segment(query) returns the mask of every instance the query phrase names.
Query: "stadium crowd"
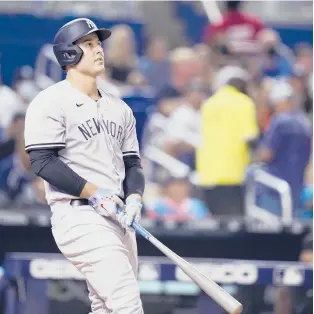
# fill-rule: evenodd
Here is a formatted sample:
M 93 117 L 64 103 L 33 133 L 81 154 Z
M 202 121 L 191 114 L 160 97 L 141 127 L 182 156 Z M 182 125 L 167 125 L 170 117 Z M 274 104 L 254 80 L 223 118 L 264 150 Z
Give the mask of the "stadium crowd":
M 203 42 L 193 45 L 168 49 L 167 38 L 155 37 L 147 39 L 146 52 L 142 55 L 137 55 L 136 40 L 131 28 L 126 25 L 118 25 L 112 28 L 112 35 L 104 47 L 106 64 L 103 76 L 98 79 L 108 90 L 120 97 L 134 96 L 152 99 L 153 105 L 146 108 L 147 118 L 140 135 L 142 157 L 147 183 L 145 202 L 147 216 L 153 219 L 171 218 L 175 220 L 200 219 L 214 215 L 244 216 L 246 183 L 250 185 L 250 175 L 257 169 L 262 169 L 269 174 L 287 182 L 290 189 L 295 218 L 312 218 L 312 199 L 313 189 L 312 166 L 312 119 L 313 101 L 312 97 L 313 51 L 311 46 L 302 42 L 294 47 L 288 47 L 283 44 L 278 33 L 267 27 L 256 17 L 249 16 L 242 12 L 238 1 L 229 1 L 222 21 L 205 29 Z M 24 114 L 28 104 L 42 88 L 35 83 L 33 69 L 26 65 L 16 72 L 12 86 L 0 85 L 0 204 L 1 208 L 24 207 L 46 207 L 42 181 L 31 173 L 28 159 L 24 151 Z M 263 186 L 259 186 L 256 201 L 259 206 L 277 215 L 281 215 L 281 205 L 277 193 Z

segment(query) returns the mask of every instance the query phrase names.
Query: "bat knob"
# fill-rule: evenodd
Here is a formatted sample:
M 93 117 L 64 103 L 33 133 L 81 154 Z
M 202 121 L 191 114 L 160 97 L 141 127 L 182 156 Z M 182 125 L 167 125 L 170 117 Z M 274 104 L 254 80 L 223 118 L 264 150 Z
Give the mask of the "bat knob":
M 243 310 L 243 305 L 239 303 L 239 304 L 235 310 L 230 313 L 231 314 L 241 314 Z

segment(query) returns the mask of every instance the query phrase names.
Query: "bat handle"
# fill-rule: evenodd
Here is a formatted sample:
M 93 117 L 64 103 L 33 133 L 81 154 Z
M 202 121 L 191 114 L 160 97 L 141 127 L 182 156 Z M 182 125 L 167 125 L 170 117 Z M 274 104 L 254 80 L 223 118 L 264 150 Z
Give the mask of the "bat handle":
M 132 227 L 135 231 L 146 239 L 149 240 L 152 236 L 148 231 L 137 223 L 138 222 L 133 221 L 131 225 Z M 123 212 L 123 208 L 122 210 L 121 208 L 117 206 L 117 211 L 118 213 Z
M 133 221 L 132 225 L 131 225 L 136 232 L 141 235 L 148 240 L 150 239 L 152 235 L 144 228 L 134 221 Z

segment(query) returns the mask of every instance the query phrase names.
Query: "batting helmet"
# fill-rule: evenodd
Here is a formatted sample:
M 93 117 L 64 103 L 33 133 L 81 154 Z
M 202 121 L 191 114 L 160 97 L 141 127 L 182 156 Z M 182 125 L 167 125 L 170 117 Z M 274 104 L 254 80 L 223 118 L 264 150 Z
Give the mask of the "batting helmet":
M 68 65 L 75 65 L 81 60 L 83 53 L 82 49 L 77 45 L 76 46 L 75 42 L 83 37 L 92 33 L 96 33 L 100 40 L 103 41 L 108 38 L 111 34 L 110 30 L 105 28 L 99 29 L 97 27 L 92 21 L 86 18 L 78 18 L 66 24 L 60 28 L 56 35 L 54 39 L 53 50 L 57 60 L 61 67 L 63 68 Z

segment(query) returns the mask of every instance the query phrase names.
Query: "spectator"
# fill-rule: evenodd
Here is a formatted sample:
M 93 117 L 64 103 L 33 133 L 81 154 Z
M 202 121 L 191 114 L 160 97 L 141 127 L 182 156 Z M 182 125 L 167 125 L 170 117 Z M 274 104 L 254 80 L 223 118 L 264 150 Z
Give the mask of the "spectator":
M 144 126 L 141 146 L 143 149 L 143 153 L 142 160 L 146 165 L 144 168 L 146 178 L 153 182 L 158 183 L 162 181 L 169 175 L 168 171 L 155 162 L 151 162 L 151 160 L 146 156 L 146 152 L 148 148 L 153 147 L 162 150 L 164 145 L 166 135 L 165 130 L 167 126 L 167 122 L 169 117 L 175 110 L 178 105 L 178 103 L 174 101 L 160 101 L 155 107 L 153 112 L 149 116 Z
M 7 131 L 7 136 L 14 139 L 14 150 L 12 154 L 1 160 L 0 165 L 0 189 L 4 198 L 4 200 L 2 196 L 2 202 L 7 201 L 12 202 L 18 195 L 22 194 L 25 187 L 30 182 L 30 178 L 28 174 L 28 171 L 30 167 L 29 158 L 25 152 L 24 135 L 24 114 L 16 114 L 12 122 Z
M 146 88 L 148 84 L 145 77 L 143 75 L 140 71 L 135 71 L 137 70 L 133 71 L 129 74 L 128 79 L 129 84 L 130 84 L 136 89 L 140 89 L 138 90 L 144 89 Z
M 0 161 L 11 155 L 15 152 L 16 147 L 20 146 L 18 142 L 22 140 L 24 129 L 24 114 L 16 114 L 12 122 L 7 129 L 7 139 L 3 140 L 0 144 Z
M 249 53 L 254 53 L 258 50 L 257 37 L 258 32 L 264 28 L 264 25 L 258 17 L 252 16 L 241 10 L 241 1 L 230 0 L 226 2 L 226 11 L 223 15 L 221 20 L 217 23 L 207 26 L 205 30 L 204 41 L 209 44 L 217 47 L 222 52 L 229 52 L 238 54 Z
M 155 99 L 156 95 L 156 92 L 154 87 L 153 86 L 149 86 L 147 81 L 143 74 L 138 70 L 134 70 L 129 74 L 128 79 L 128 84 L 130 85 L 125 86 L 122 88 L 120 88 L 122 94 L 124 98 L 127 97 L 141 97 L 147 99 Z
M 170 103 L 168 104 L 177 107 L 178 101 L 182 96 L 185 87 L 190 80 L 195 77 L 200 75 L 200 68 L 198 65 L 199 61 L 195 52 L 192 48 L 185 47 L 181 47 L 173 50 L 170 54 L 171 72 L 170 81 L 157 95 L 157 100 Z
M 298 71 L 302 72 L 303 75 L 308 76 L 313 72 L 313 51 L 312 47 L 305 43 L 301 43 L 297 45 L 296 50 L 296 56 L 295 67 Z
M 201 127 L 201 144 L 197 151 L 196 163 L 204 202 L 214 215 L 242 215 L 244 210 L 243 197 L 244 197 L 242 184 L 244 180 L 246 168 L 249 162 L 249 142 L 258 136 L 258 130 L 255 111 L 255 106 L 251 98 L 247 96 L 248 80 L 249 80 L 248 73 L 241 68 L 233 67 L 225 67 L 217 75 L 217 80 L 215 84 L 218 91 L 206 101 L 202 108 Z
M 200 128 L 199 128 L 201 117 L 200 109 L 208 93 L 208 88 L 204 85 L 200 79 L 192 79 L 187 85 L 183 97 L 183 102 L 169 117 L 165 131 L 164 151 L 183 162 L 192 168 L 194 168 L 194 158 L 195 148 L 198 144 L 200 140 Z
M 313 185 L 305 185 L 302 190 L 301 194 L 301 198 L 300 202 L 301 204 L 300 206 L 301 212 L 300 214 L 301 218 L 309 219 L 313 219 Z
M 4 128 L 5 129 L 8 127 L 12 120 L 14 116 L 17 112 L 25 111 L 25 107 L 22 98 L 12 89 L 9 86 L 3 85 L 2 86 L 0 82 L 0 127 Z
M 304 184 L 301 195 L 301 217 L 305 219 L 313 219 L 313 151 L 312 154 L 310 158 L 310 161 L 305 172 Z
M 154 110 L 150 115 L 147 120 L 143 132 L 142 145 L 144 148 L 150 145 L 153 145 L 157 147 L 162 148 L 164 142 L 165 134 L 165 129 L 167 124 L 167 120 L 170 116 L 175 110 L 178 105 L 176 104 L 164 101 L 159 103 L 155 106 Z
M 22 99 L 25 104 L 29 104 L 33 99 L 40 91 L 40 89 L 36 84 L 34 80 L 34 70 L 29 66 L 21 66 L 23 67 L 17 69 L 14 76 L 12 86 L 15 91 Z
M 187 84 L 184 94 L 178 101 L 178 103 L 173 102 L 174 106 L 169 102 L 163 101 L 158 104 L 158 109 L 150 117 L 145 127 L 142 145 L 145 152 L 147 147 L 155 147 L 178 159 L 193 169 L 195 166 L 195 147 L 199 141 L 200 108 L 205 98 L 208 91 L 200 79 L 195 79 Z M 147 164 L 145 168 L 146 176 L 155 182 L 160 182 L 169 175 L 168 171 L 146 160 Z
M 258 123 L 261 135 L 266 131 L 269 126 L 271 117 L 271 109 L 269 106 L 269 94 L 273 81 L 271 78 L 264 78 L 262 80 L 258 86 L 254 86 L 254 91 L 251 90 L 252 98 L 253 98 L 256 105 L 256 110 Z
M 148 85 L 153 86 L 156 90 L 157 94 L 164 86 L 169 84 L 170 76 L 170 63 L 168 57 L 168 50 L 166 42 L 163 38 L 159 37 L 155 37 L 150 39 L 148 46 L 146 55 L 141 58 L 139 64 L 139 71 L 143 74 L 147 81 Z
M 182 47 L 184 48 L 178 48 L 172 51 L 170 58 L 171 66 L 171 82 L 163 88 L 157 96 L 157 104 L 154 112 L 152 113 L 145 126 L 142 140 L 144 149 L 151 145 L 163 149 L 164 142 L 166 133 L 165 130 L 167 123 L 167 119 L 184 101 L 183 97 L 184 89 L 192 78 L 195 77 L 199 70 L 196 66 L 198 64 L 195 52 L 190 48 Z
M 265 132 L 258 151 L 258 159 L 265 164 L 265 170 L 269 173 L 286 181 L 290 186 L 293 203 L 293 207 L 296 212 L 300 205 L 300 197 L 304 181 L 305 170 L 309 162 L 311 151 L 311 127 L 309 122 L 303 112 L 295 108 L 292 89 L 289 84 L 282 81 L 274 83 L 270 93 L 270 101 L 274 113 L 272 117 L 270 127 Z M 264 189 L 260 192 L 259 201 L 260 207 L 267 209 L 278 215 L 281 209 L 278 197 L 270 191 Z
M 205 218 L 209 216 L 209 211 L 201 201 L 190 196 L 190 184 L 187 179 L 182 179 L 170 178 L 164 187 L 163 196 L 147 211 L 147 215 L 153 219 L 160 220 L 171 220 L 178 221 L 182 222 L 190 220 L 200 220 Z
M 204 44 L 196 44 L 193 48 L 196 54 L 199 61 L 200 71 L 200 77 L 203 83 L 209 87 L 212 85 L 215 72 L 217 69 L 217 65 L 214 59 L 212 52 L 208 46 Z
M 293 90 L 295 105 L 298 108 L 310 114 L 312 111 L 313 106 L 312 101 L 309 96 L 307 79 L 302 73 L 298 72 L 295 71 L 288 81 L 291 86 L 292 86 Z
M 288 50 L 286 46 L 281 43 L 280 38 L 277 32 L 273 30 L 269 29 L 265 29 L 260 32 L 258 37 L 261 45 L 261 67 L 262 75 L 265 76 L 279 79 L 282 78 L 289 78 L 293 73 L 293 69 L 294 57 L 291 51 Z
M 105 53 L 107 62 L 105 66 L 108 77 L 110 77 L 113 82 L 120 85 L 127 84 L 129 75 L 137 66 L 136 46 L 134 33 L 130 27 L 126 25 L 118 25 L 112 28 L 112 34 L 106 43 L 105 49 Z
M 299 107 L 304 109 L 306 112 L 311 114 L 313 111 L 312 88 L 308 82 L 311 82 L 311 78 L 313 70 L 313 52 L 312 48 L 305 44 L 301 44 L 297 46 L 296 53 L 296 61 L 294 67 L 293 75 L 290 80 L 290 84 L 293 86 L 296 100 Z

